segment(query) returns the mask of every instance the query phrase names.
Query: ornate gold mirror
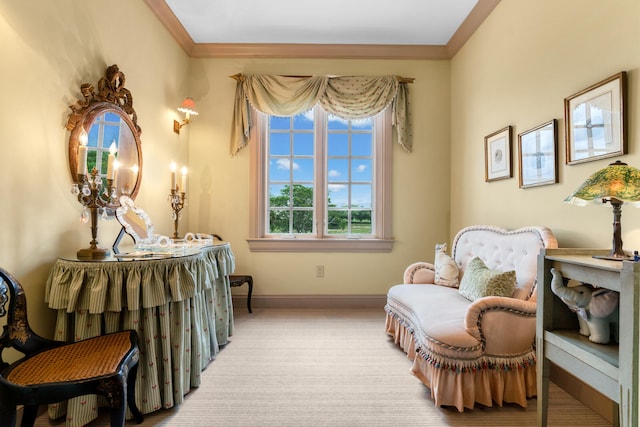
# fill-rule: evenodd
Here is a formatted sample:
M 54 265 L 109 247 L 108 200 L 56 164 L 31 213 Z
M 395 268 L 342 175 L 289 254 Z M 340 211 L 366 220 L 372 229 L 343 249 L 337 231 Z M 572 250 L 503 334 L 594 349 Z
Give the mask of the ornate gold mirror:
M 119 204 L 119 195 L 126 195 L 134 200 L 138 192 L 142 174 L 141 129 L 137 122 L 137 116 L 133 106 L 132 94 L 125 87 L 125 75 L 119 70 L 117 64 L 107 68 L 105 75 L 98 81 L 97 92 L 92 84 L 86 83 L 81 85 L 82 99 L 70 106 L 71 111 L 66 126 L 70 133 L 68 148 L 70 172 L 74 183 L 82 184 L 82 175 L 90 175 L 95 168 L 98 177 L 112 179 L 115 196 L 106 208 L 110 216 Z

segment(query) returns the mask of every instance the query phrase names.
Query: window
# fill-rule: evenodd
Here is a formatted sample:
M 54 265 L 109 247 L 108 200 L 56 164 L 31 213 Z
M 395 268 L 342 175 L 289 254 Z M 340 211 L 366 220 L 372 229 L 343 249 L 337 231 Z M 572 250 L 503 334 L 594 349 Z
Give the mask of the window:
M 289 117 L 277 117 L 255 112 L 255 125 L 252 130 L 251 141 L 252 152 L 251 237 L 249 241 L 252 250 L 281 251 L 390 251 L 392 244 L 390 234 L 391 146 L 392 142 L 390 108 L 371 118 L 356 120 L 346 120 L 332 116 L 317 106 L 309 112 Z
M 97 117 L 94 121 L 88 134 L 88 140 L 87 144 L 89 148 L 87 159 L 87 166 L 89 173 L 95 166 L 102 177 L 105 177 L 107 172 L 107 164 L 109 151 L 112 144 L 117 151 L 119 145 L 121 128 L 121 117 L 114 113 L 108 112 Z

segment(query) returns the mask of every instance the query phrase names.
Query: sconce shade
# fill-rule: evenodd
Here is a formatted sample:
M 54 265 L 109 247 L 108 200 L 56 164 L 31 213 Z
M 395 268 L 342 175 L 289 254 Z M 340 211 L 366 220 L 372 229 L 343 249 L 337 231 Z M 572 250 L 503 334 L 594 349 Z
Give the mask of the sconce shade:
M 185 99 L 177 109 L 178 109 L 178 111 L 182 112 L 188 115 L 198 115 L 198 112 L 194 100 L 190 98 L 185 98 Z
M 592 203 L 610 203 L 613 209 L 613 246 L 611 252 L 605 256 L 593 256 L 599 258 L 619 261 L 632 258 L 625 254 L 622 248 L 623 244 L 621 236 L 621 208 L 624 203 L 629 203 L 640 208 L 640 170 L 620 161 L 617 161 L 592 174 L 576 191 L 566 198 L 565 202 L 582 206 Z
M 181 104 L 177 109 L 179 111 L 186 114 L 185 120 L 181 123 L 174 119 L 173 125 L 173 129 L 176 134 L 179 134 L 182 127 L 190 123 L 190 116 L 197 116 L 198 112 L 195 103 L 193 99 L 187 97 Z

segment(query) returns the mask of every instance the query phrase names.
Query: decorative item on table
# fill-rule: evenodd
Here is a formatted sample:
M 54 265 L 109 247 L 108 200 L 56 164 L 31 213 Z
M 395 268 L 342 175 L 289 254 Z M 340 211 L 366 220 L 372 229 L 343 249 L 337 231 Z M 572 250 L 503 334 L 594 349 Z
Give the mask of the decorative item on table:
M 174 161 L 172 162 L 170 167 L 171 171 L 171 186 L 169 198 L 172 210 L 172 218 L 174 221 L 174 231 L 173 238 L 178 240 L 179 236 L 178 230 L 179 224 L 179 220 L 181 217 L 181 212 L 185 205 L 187 184 L 187 168 L 182 166 L 181 173 L 182 173 L 181 186 L 178 186 L 176 180 L 176 171 L 177 167 Z
M 187 97 L 181 104 L 177 109 L 179 111 L 185 114 L 185 120 L 181 123 L 174 119 L 173 129 L 176 134 L 179 134 L 182 127 L 190 123 L 190 116 L 196 116 L 199 114 L 196 107 L 195 103 L 193 99 Z
M 621 209 L 624 202 L 640 207 L 640 170 L 618 160 L 604 168 L 594 173 L 575 191 L 564 201 L 581 206 L 591 203 L 601 204 L 610 203 L 613 209 L 613 246 L 611 252 L 604 256 L 594 255 L 594 258 L 613 260 L 633 260 L 633 256 L 628 256 L 623 250 L 623 244 L 621 236 Z
M 188 232 L 184 237 L 184 241 L 191 246 L 201 247 L 206 246 L 211 246 L 213 242 L 213 236 L 208 234 Z
M 134 201 L 128 195 L 124 194 L 119 197 L 119 205 L 115 211 L 115 217 L 122 227 L 112 247 L 115 254 L 120 254 L 118 246 L 124 234 L 128 234 L 133 240 L 136 249 L 145 249 L 151 247 L 155 243 L 156 237 L 153 224 L 149 216 L 143 209 L 136 205 Z
M 77 176 L 78 182 L 72 185 L 72 194 L 76 195 L 83 208 L 81 219 L 85 223 L 91 220 L 91 232 L 92 238 L 89 248 L 82 249 L 77 252 L 78 259 L 100 260 L 110 255 L 110 251 L 98 246 L 97 236 L 98 226 L 98 212 L 102 212 L 101 218 L 106 219 L 106 208 L 116 201 L 116 193 L 117 165 L 115 161 L 116 146 L 112 144 L 108 159 L 106 180 L 107 184 L 106 189 L 102 184 L 102 179 L 97 169 L 93 167 L 91 173 L 87 175 L 87 135 L 83 128 L 80 137 L 80 144 L 78 148 L 78 159 Z
M 586 283 L 581 283 L 575 286 L 568 286 L 568 282 L 556 268 L 551 268 L 552 277 L 551 284 L 551 289 L 571 310 L 577 314 L 580 334 L 588 337 L 590 341 L 601 344 L 608 344 L 612 335 L 615 342 L 619 342 L 619 292 L 603 288 L 598 288 Z

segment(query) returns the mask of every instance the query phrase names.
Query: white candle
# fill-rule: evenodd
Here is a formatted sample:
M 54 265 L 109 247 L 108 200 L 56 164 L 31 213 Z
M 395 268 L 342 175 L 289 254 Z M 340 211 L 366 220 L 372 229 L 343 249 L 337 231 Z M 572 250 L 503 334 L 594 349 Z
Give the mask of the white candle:
M 114 168 L 113 175 L 113 180 L 112 185 L 115 189 L 116 186 L 118 170 L 120 166 L 120 162 L 117 160 L 116 159 L 113 163 L 113 170 Z
M 176 166 L 175 162 L 172 162 L 170 166 L 171 172 L 171 190 L 175 190 L 176 188 Z
M 110 146 L 107 165 L 107 179 L 114 179 L 114 168 L 115 154 L 117 150 L 117 148 L 115 140 L 114 140 Z
M 77 174 L 82 175 L 87 175 L 87 143 L 88 137 L 86 131 L 82 128 L 79 137 L 78 155 Z
M 186 166 L 183 166 L 181 170 L 182 174 L 182 187 L 181 189 L 182 193 L 186 193 L 187 189 L 187 170 Z

